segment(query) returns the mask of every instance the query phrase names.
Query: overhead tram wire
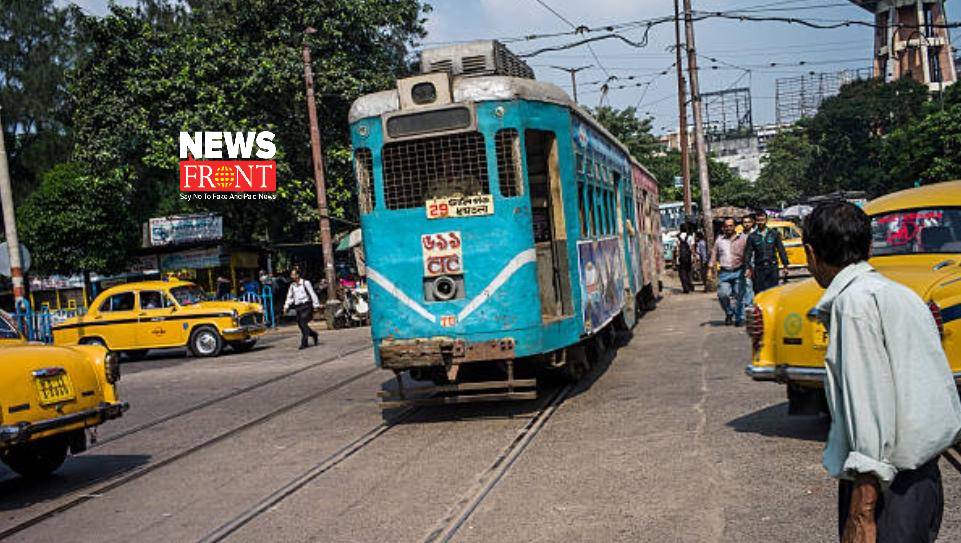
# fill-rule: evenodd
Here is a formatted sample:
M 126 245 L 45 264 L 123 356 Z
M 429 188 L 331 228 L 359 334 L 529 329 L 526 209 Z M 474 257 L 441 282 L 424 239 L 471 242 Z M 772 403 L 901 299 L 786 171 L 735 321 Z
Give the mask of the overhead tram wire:
M 543 0 L 534 0 L 539 4 L 557 17 L 562 21 L 572 27 L 576 32 L 579 27 L 569 20 Z M 587 43 L 587 47 L 596 64 L 604 73 L 609 79 L 611 75 L 600 59 L 591 45 Z M 575 95 L 576 93 L 576 89 L 574 89 Z

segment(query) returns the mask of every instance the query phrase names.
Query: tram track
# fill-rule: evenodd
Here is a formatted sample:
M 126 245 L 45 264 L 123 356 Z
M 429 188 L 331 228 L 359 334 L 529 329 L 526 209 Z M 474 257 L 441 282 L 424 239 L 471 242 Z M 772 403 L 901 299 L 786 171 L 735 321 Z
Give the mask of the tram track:
M 277 417 L 379 371 L 380 368 L 373 367 L 341 380 L 320 390 L 283 405 L 260 416 L 229 429 L 201 442 L 111 480 L 85 492 L 51 509 L 33 516 L 10 527 L 0 530 L 0 540 L 8 538 L 92 500 L 97 499 L 110 492 L 139 479 L 161 468 L 206 449 L 248 430 L 268 422 Z M 331 362 L 350 353 L 343 353 L 338 357 L 334 357 L 324 362 L 315 363 L 312 367 Z M 352 352 L 359 352 L 371 347 L 366 347 Z M 299 369 L 286 375 L 300 373 Z
M 211 406 L 237 397 L 244 394 L 322 366 L 332 363 L 357 353 L 372 349 L 370 344 L 347 350 L 294 370 L 289 371 L 198 403 L 183 409 L 104 437 L 89 445 L 88 449 L 92 449 L 123 438 L 133 435 L 153 427 L 190 414 Z
M 477 481 L 468 492 L 464 494 L 447 515 L 437 523 L 423 541 L 425 543 L 450 542 L 473 514 L 478 507 L 503 478 L 562 403 L 566 400 L 574 388 L 574 384 L 567 384 L 556 392 L 546 404 L 520 429 L 512 442 L 500 452 L 492 464 L 473 479 Z
M 316 464 L 263 499 L 219 527 L 200 540 L 200 543 L 214 543 L 222 541 L 253 520 L 322 475 L 348 459 L 365 448 L 384 434 L 394 426 L 409 418 L 420 408 L 411 407 L 392 417 L 389 421 L 385 421 L 369 430 L 361 436 Z

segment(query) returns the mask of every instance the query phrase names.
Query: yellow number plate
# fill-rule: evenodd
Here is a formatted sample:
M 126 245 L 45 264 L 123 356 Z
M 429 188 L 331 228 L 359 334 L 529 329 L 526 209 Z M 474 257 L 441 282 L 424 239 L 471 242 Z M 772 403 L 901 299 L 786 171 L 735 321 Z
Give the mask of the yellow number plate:
M 816 321 L 812 321 L 812 343 L 815 348 L 822 349 L 826 349 L 828 341 L 828 332 L 822 323 Z
M 45 377 L 36 377 L 35 381 L 41 405 L 48 405 L 70 400 L 75 398 L 72 382 L 68 376 L 64 374 Z

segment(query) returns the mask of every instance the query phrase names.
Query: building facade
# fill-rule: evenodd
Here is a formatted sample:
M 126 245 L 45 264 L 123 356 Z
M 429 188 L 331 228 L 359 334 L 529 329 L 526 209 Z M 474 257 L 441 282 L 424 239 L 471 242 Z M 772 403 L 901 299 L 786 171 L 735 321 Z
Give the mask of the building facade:
M 874 61 L 874 76 L 890 81 L 908 77 L 928 86 L 930 91 L 939 92 L 945 87 L 954 83 L 957 78 L 945 13 L 943 0 L 850 0 L 855 4 L 873 13 L 875 18 Z

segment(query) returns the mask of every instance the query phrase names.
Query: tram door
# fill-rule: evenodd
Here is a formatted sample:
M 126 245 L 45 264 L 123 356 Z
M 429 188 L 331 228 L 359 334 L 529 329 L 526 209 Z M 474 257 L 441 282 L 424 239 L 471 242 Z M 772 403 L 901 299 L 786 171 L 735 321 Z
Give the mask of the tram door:
M 573 311 L 567 254 L 567 243 L 557 145 L 553 131 L 525 130 L 525 146 L 528 180 L 532 210 L 533 233 L 537 257 L 537 273 L 542 312 L 542 322 L 548 322 L 572 315 Z

